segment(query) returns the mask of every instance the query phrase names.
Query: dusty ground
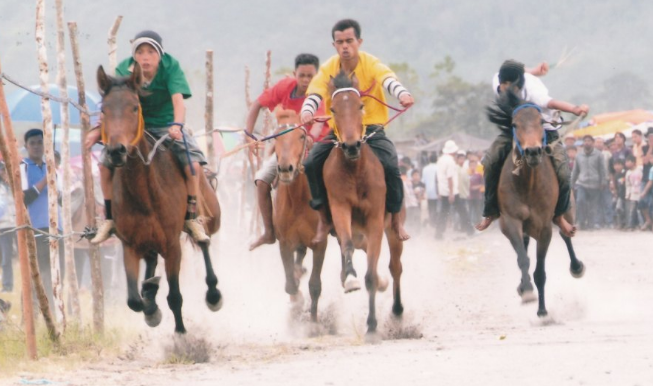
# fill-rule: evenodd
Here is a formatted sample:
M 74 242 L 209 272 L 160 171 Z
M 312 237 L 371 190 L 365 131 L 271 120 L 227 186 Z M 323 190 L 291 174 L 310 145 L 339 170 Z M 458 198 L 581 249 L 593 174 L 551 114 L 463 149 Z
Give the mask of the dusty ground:
M 74 369 L 63 369 L 40 362 L 35 370 L 9 379 L 0 379 L 0 384 L 21 384 L 21 380 L 37 381 L 43 379 L 61 385 L 339 385 L 372 381 L 376 384 L 425 385 L 653 385 L 653 281 L 650 259 L 653 234 L 606 231 L 580 233 L 575 239 L 578 256 L 587 266 L 585 278 L 573 279 L 568 270 L 569 261 L 562 240 L 555 237 L 547 261 L 547 305 L 551 317 L 541 321 L 536 315 L 536 303 L 522 305 L 515 291 L 519 278 L 515 255 L 505 238 L 495 229 L 469 239 L 462 238 L 436 242 L 429 237 L 415 238 L 405 244 L 403 284 L 405 315 L 399 323 L 390 317 L 391 292 L 378 295 L 379 330 L 384 339 L 380 344 L 366 344 L 364 337 L 367 300 L 366 291 L 343 295 L 339 281 L 339 249 L 332 238 L 323 275 L 323 295 L 320 305 L 322 336 L 308 336 L 305 314 L 300 322 L 290 322 L 288 301 L 284 291 L 283 274 L 277 246 L 265 246 L 252 253 L 246 252 L 247 240 L 225 230 L 213 247 L 225 307 L 215 315 L 204 307 L 203 268 L 198 254 L 186 258 L 182 286 L 187 337 L 173 349 L 172 317 L 165 300 L 168 291 L 163 287 L 158 299 L 165 321 L 154 330 L 146 327 L 141 314 L 121 313 L 119 318 L 108 315 L 108 323 L 131 325 L 141 335 L 124 348 L 122 355 Z M 209 357 L 208 364 L 174 363 L 175 354 L 186 349 L 195 358 Z M 361 277 L 366 267 L 362 252 L 356 252 L 356 266 Z M 388 254 L 384 248 L 381 272 L 387 275 Z M 302 280 L 302 289 L 308 300 L 307 279 Z M 305 262 L 310 269 L 310 253 Z

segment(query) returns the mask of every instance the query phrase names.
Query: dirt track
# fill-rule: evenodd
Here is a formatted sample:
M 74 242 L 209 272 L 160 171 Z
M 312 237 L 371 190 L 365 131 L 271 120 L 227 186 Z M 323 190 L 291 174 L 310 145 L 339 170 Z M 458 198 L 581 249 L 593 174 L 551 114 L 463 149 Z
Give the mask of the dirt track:
M 165 321 L 154 330 L 146 327 L 140 314 L 125 313 L 120 322 L 142 329 L 140 338 L 126 348 L 120 358 L 113 358 L 76 370 L 45 369 L 21 375 L 32 380 L 44 378 L 61 385 L 254 385 L 341 385 L 372 381 L 376 384 L 425 385 L 653 385 L 653 281 L 647 248 L 653 239 L 651 233 L 602 231 L 581 233 L 574 239 L 578 256 L 587 266 L 585 278 L 573 279 L 568 270 L 569 261 L 562 240 L 555 237 L 547 260 L 547 305 L 550 317 L 543 321 L 536 316 L 536 303 L 521 305 L 516 290 L 519 278 L 516 257 L 505 238 L 495 229 L 468 240 L 463 238 L 436 242 L 427 237 L 406 242 L 404 257 L 403 295 L 406 312 L 399 324 L 390 317 L 391 292 L 378 295 L 379 330 L 384 339 L 380 344 L 366 344 L 364 338 L 367 298 L 366 291 L 343 295 L 339 282 L 339 250 L 332 238 L 323 273 L 323 292 L 320 305 L 322 337 L 308 338 L 306 316 L 299 322 L 290 323 L 278 246 L 265 246 L 251 254 L 246 251 L 247 240 L 224 231 L 214 249 L 221 289 L 225 297 L 225 308 L 213 315 L 203 304 L 203 269 L 199 255 L 186 259 L 182 281 L 186 325 L 190 333 L 181 347 L 190 347 L 191 354 L 201 354 L 208 343 L 209 362 L 200 364 L 170 364 L 173 319 L 165 300 L 167 288 L 160 290 L 158 299 Z M 361 252 L 356 252 L 355 265 L 361 277 L 366 265 Z M 384 248 L 381 272 L 389 276 L 387 269 L 388 253 Z M 308 300 L 306 278 L 301 287 Z M 20 384 L 19 378 L 13 378 L 8 384 Z M 310 268 L 310 252 L 305 263 Z

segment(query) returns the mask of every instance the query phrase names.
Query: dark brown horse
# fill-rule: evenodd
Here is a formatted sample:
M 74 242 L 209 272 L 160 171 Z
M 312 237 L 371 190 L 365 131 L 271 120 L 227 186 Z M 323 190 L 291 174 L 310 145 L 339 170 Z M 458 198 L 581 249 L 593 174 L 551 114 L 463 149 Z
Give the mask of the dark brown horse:
M 388 284 L 386 280 L 381 280 L 377 271 L 384 230 L 387 237 L 391 254 L 390 269 L 393 279 L 393 288 L 394 302 L 392 310 L 397 317 L 403 313 L 400 292 L 400 279 L 402 271 L 401 255 L 403 250 L 403 243 L 390 225 L 390 216 L 385 209 L 386 187 L 383 167 L 363 137 L 362 112 L 363 107 L 355 76 L 350 79 L 342 71 L 337 77 L 331 80 L 329 91 L 332 95 L 332 111 L 340 138 L 337 148 L 332 150 L 325 164 L 323 175 L 334 226 L 341 249 L 343 267 L 341 277 L 346 292 L 360 288 L 352 262 L 354 247 L 366 250 L 368 264 L 365 282 L 369 295 L 368 335 L 376 332 L 377 322 L 375 308 L 375 292 L 385 290 Z
M 142 77 L 140 67 L 135 65 L 132 76 L 118 79 L 106 75 L 102 67 L 98 68 L 97 79 L 102 95 L 103 126 L 107 137 L 106 150 L 108 159 L 113 167 L 113 197 L 112 215 L 115 220 L 116 234 L 123 244 L 128 290 L 128 307 L 137 312 L 143 311 L 148 325 L 157 326 L 161 320 L 161 313 L 156 303 L 156 297 L 160 277 L 154 277 L 158 254 L 165 259 L 165 269 L 170 290 L 167 300 L 175 319 L 175 332 L 185 333 L 181 310 L 183 301 L 179 285 L 179 275 L 181 259 L 180 237 L 183 229 L 187 198 L 185 178 L 180 164 L 171 151 L 159 148 L 150 164 L 146 164 L 138 155 L 148 155 L 153 148 L 145 133 L 140 112 L 139 94 Z M 220 224 L 220 208 L 215 194 L 200 169 L 201 177 L 198 205 L 208 235 L 218 232 Z M 217 287 L 217 278 L 212 267 L 207 243 L 201 243 L 206 269 L 206 282 L 208 286 L 206 301 L 209 308 L 216 312 L 222 305 L 222 296 Z M 146 260 L 146 270 L 141 295 L 138 291 L 139 263 L 142 258 Z
M 302 172 L 302 164 L 309 146 L 310 140 L 305 129 L 300 127 L 276 138 L 275 151 L 278 163 L 279 184 L 276 195 L 273 220 L 276 237 L 279 241 L 279 246 L 286 277 L 285 291 L 289 294 L 294 305 L 300 310 L 303 305 L 303 297 L 298 288 L 299 281 L 303 273 L 302 263 L 308 248 L 313 250 L 313 266 L 309 284 L 309 290 L 311 298 L 311 320 L 316 323 L 318 302 L 321 292 L 321 274 L 327 244 L 326 240 L 316 245 L 311 242 L 315 238 L 318 221 L 318 213 L 309 207 L 310 192 L 306 176 Z M 299 119 L 294 111 L 285 110 L 277 114 L 277 120 L 280 125 L 279 131 L 298 126 Z
M 488 118 L 494 123 L 514 137 L 514 148 L 503 165 L 498 192 L 499 205 L 501 213 L 500 226 L 503 234 L 508 238 L 516 252 L 522 276 L 517 290 L 523 302 L 534 301 L 533 289 L 529 271 L 530 261 L 527 254 L 529 236 L 537 240 L 537 262 L 533 277 L 538 290 L 539 305 L 537 314 L 542 318 L 548 314 L 545 306 L 544 287 L 546 281 L 545 260 L 552 235 L 552 221 L 559 191 L 557 179 L 551 159 L 548 155 L 545 132 L 542 123 L 540 108 L 532 103 L 524 103 L 513 91 L 507 90 L 497 101 L 496 106 L 488 109 Z M 584 272 L 584 264 L 576 258 L 570 239 L 561 234 L 569 250 L 571 263 L 570 270 L 574 277 L 581 277 Z M 573 224 L 573 206 L 566 215 L 566 220 Z

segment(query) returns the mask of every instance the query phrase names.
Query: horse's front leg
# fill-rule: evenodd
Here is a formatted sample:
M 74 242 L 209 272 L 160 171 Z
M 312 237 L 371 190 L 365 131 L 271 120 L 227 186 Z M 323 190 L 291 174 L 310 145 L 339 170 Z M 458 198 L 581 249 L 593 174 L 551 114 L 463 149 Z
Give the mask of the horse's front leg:
M 175 333 L 185 333 L 186 331 L 183 321 L 182 312 L 183 298 L 180 291 L 179 280 L 179 276 L 181 260 L 181 248 L 178 242 L 168 249 L 168 255 L 164 256 L 165 262 L 166 273 L 169 286 L 169 293 L 167 299 L 168 304 L 174 315 L 175 321 Z
M 130 309 L 136 312 L 140 312 L 143 311 L 144 305 L 138 290 L 138 285 L 140 257 L 133 248 L 124 245 L 124 264 L 127 281 L 127 303 Z
M 517 291 L 521 298 L 523 303 L 531 302 L 535 300 L 535 297 L 533 293 L 533 286 L 531 280 L 529 271 L 530 263 L 524 243 L 523 229 L 523 225 L 521 221 L 510 217 L 507 215 L 502 215 L 500 218 L 500 223 L 502 232 L 509 240 L 517 255 L 517 260 L 519 268 L 521 272 L 521 280 L 519 285 Z
M 286 280 L 285 281 L 285 291 L 290 297 L 294 311 L 300 311 L 303 306 L 303 297 L 298 288 L 299 282 L 295 274 L 295 268 L 294 257 L 295 247 L 286 241 L 279 240 L 279 247 Z
M 352 292 L 360 289 L 360 284 L 353 266 L 353 262 L 354 244 L 352 238 L 351 209 L 348 205 L 335 202 L 331 206 L 331 211 L 335 230 L 337 234 L 339 243 L 341 248 L 342 264 L 341 280 L 346 293 Z
M 162 317 L 161 311 L 156 303 L 156 297 L 159 287 L 160 277 L 155 277 L 154 275 L 156 268 L 158 254 L 154 251 L 150 251 L 145 256 L 146 266 L 145 279 L 142 284 L 141 294 L 143 299 L 143 310 L 146 323 L 151 327 L 155 327 L 160 324 Z
M 199 243 L 203 253 L 206 272 L 206 277 L 205 281 L 208 287 L 205 300 L 208 308 L 215 313 L 222 308 L 223 302 L 223 298 L 219 289 L 217 289 L 218 279 L 213 269 L 209 249 L 209 243 Z
M 551 239 L 552 233 L 551 224 L 545 229 L 543 229 L 537 242 L 537 259 L 536 268 L 534 272 L 534 280 L 538 290 L 538 310 L 537 315 L 544 318 L 548 313 L 545 306 L 545 300 L 544 287 L 546 282 L 545 261 L 546 256 Z
M 367 218 L 367 247 L 366 251 L 367 257 L 367 271 L 365 277 L 365 282 L 369 297 L 369 313 L 367 321 L 368 330 L 367 334 L 375 334 L 378 322 L 376 318 L 375 301 L 376 292 L 380 289 L 380 282 L 378 272 L 378 262 L 382 243 L 384 224 L 384 218 L 382 214 L 379 218 Z M 386 281 L 385 286 L 388 286 Z
M 307 248 L 305 245 L 301 245 L 296 248 L 295 255 L 295 261 L 294 270 L 295 276 L 298 282 L 300 281 L 302 276 L 306 273 L 306 269 L 303 265 L 304 259 L 307 253 Z

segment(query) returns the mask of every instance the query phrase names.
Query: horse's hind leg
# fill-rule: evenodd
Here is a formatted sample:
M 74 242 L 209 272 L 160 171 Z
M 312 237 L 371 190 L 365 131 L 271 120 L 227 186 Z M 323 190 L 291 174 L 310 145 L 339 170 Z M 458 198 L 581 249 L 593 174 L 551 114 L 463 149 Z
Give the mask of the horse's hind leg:
M 206 278 L 205 280 L 208 288 L 205 299 L 207 306 L 211 311 L 215 312 L 221 309 L 223 304 L 223 298 L 220 291 L 217 289 L 218 279 L 212 266 L 208 243 L 199 243 L 203 254 L 206 272 Z
M 304 245 L 300 245 L 295 252 L 296 255 L 295 260 L 294 272 L 297 280 L 299 282 L 301 278 L 306 272 L 306 268 L 303 267 L 303 262 L 305 257 L 307 253 L 307 247 Z
M 533 287 L 529 273 L 530 263 L 525 246 L 521 221 L 505 216 L 500 216 L 502 232 L 509 240 L 517 255 L 517 260 L 519 268 L 521 272 L 521 280 L 517 290 L 524 303 L 534 301 Z
M 321 294 L 322 285 L 321 282 L 321 273 L 324 261 L 327 242 L 325 241 L 316 246 L 313 250 L 313 265 L 310 279 L 309 280 L 309 288 L 311 299 L 311 304 L 310 313 L 312 322 L 317 322 L 318 301 Z
M 136 312 L 140 312 L 143 311 L 144 306 L 142 298 L 138 291 L 138 285 L 140 257 L 132 248 L 125 246 L 124 249 L 124 264 L 127 281 L 127 290 L 128 294 L 127 303 L 130 309 Z
M 392 228 L 388 227 L 386 230 L 386 238 L 387 236 L 390 252 L 390 271 L 393 278 L 393 296 L 394 300 L 393 304 L 392 311 L 395 316 L 401 316 L 404 309 L 401 300 L 401 289 L 400 282 L 403 269 L 401 259 L 403 248 L 403 242 L 399 240 Z
M 180 291 L 179 280 L 179 276 L 181 260 L 181 249 L 178 244 L 169 248 L 169 252 L 168 256 L 164 256 L 165 262 L 166 273 L 169 286 L 169 293 L 167 298 L 168 304 L 174 315 L 175 321 L 175 332 L 180 333 L 185 333 L 186 331 L 183 321 L 182 312 L 183 298 Z
M 566 245 L 570 258 L 571 263 L 570 264 L 570 269 L 571 275 L 575 278 L 580 278 L 584 276 L 585 271 L 585 267 L 582 261 L 578 260 L 573 247 L 571 238 L 567 237 L 561 233 L 560 234 Z
M 150 251 L 145 256 L 146 266 L 145 279 L 142 284 L 141 294 L 143 299 L 143 310 L 146 323 L 151 327 L 155 327 L 160 324 L 162 317 L 161 311 L 156 303 L 156 296 L 159 286 L 160 277 L 154 277 L 157 264 L 157 260 L 158 254 L 154 251 Z
M 547 311 L 545 305 L 545 296 L 544 287 L 546 282 L 545 261 L 551 238 L 551 227 L 545 229 L 540 233 L 540 237 L 537 242 L 537 259 L 536 268 L 534 272 L 534 280 L 538 290 L 538 310 L 537 315 L 541 317 L 547 316 Z

